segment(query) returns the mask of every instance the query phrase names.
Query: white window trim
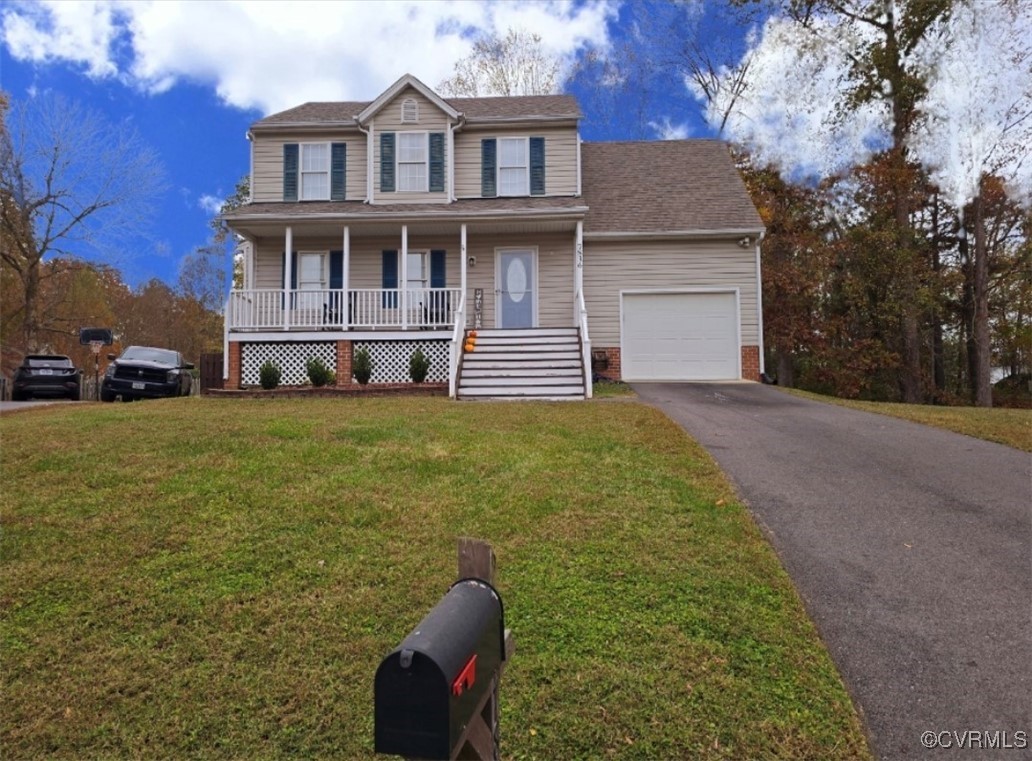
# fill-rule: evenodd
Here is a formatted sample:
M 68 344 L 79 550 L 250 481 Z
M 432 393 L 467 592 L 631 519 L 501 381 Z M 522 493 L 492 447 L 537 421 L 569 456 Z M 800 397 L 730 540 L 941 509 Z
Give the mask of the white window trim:
M 298 201 L 307 201 L 330 200 L 332 190 L 331 185 L 332 147 L 330 142 L 309 142 L 299 144 L 298 165 Z M 305 172 L 304 167 L 304 159 L 305 147 L 316 146 L 326 146 L 326 169 L 320 172 L 314 171 Z M 322 197 L 306 197 L 304 190 L 304 179 L 306 174 L 312 175 L 319 174 L 324 174 L 326 178 L 326 194 Z
M 316 250 L 299 250 L 294 254 L 297 258 L 297 267 L 298 291 L 306 290 L 302 288 L 301 269 L 301 257 L 309 255 L 321 257 L 320 276 L 320 283 L 319 288 L 309 290 L 327 290 L 329 287 L 329 252 Z
M 526 197 L 530 196 L 530 163 L 529 136 L 520 137 L 508 136 L 503 137 L 499 136 L 497 140 L 496 177 L 496 183 L 497 193 L 499 197 Z M 519 193 L 506 193 L 502 192 L 502 183 L 501 178 L 503 169 L 501 160 L 502 154 L 502 150 L 501 145 L 503 141 L 514 141 L 517 140 L 524 142 L 524 153 L 526 160 L 524 177 L 525 181 L 525 192 Z M 513 169 L 517 167 L 504 167 L 509 169 Z
M 407 193 L 429 193 L 429 131 L 397 131 L 395 152 L 396 160 L 395 164 L 396 192 Z M 403 164 L 410 165 L 414 165 L 420 162 L 402 162 L 401 157 L 401 135 L 423 135 L 424 158 L 423 162 L 424 170 L 424 182 L 422 188 L 418 189 L 401 189 L 402 176 L 400 168 Z

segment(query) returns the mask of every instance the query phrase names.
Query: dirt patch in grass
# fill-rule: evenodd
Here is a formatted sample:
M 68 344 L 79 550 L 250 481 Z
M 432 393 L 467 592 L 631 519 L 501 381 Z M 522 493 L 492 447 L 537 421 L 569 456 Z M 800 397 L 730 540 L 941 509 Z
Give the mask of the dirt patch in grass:
M 0 643 L 3 655 L 0 740 L 6 758 L 372 758 L 372 679 L 377 665 L 446 591 L 455 574 L 455 539 L 463 534 L 489 540 L 499 556 L 499 586 L 518 651 L 507 671 L 502 695 L 503 757 L 511 759 L 814 759 L 870 758 L 861 726 L 829 657 L 771 549 L 708 456 L 656 410 L 633 403 L 600 406 L 589 404 L 461 404 L 437 398 L 262 400 L 188 398 L 118 406 L 56 407 L 0 420 L 2 553 Z

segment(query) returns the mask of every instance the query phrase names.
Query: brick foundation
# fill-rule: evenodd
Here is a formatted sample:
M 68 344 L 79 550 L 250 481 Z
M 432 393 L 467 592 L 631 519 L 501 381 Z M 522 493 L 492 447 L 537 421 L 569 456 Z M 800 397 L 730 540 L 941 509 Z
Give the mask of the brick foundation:
M 741 372 L 743 380 L 760 381 L 760 367 L 759 346 L 741 346 Z
M 338 340 L 337 345 L 336 380 L 336 386 L 350 386 L 353 380 L 352 371 L 353 342 L 348 340 Z
M 592 373 L 596 374 L 605 379 L 610 380 L 617 381 L 621 379 L 621 355 L 619 347 L 592 347 Z M 604 352 L 607 366 L 603 369 L 595 370 L 595 358 L 598 352 Z
M 229 342 L 228 347 L 229 352 L 228 357 L 228 377 L 225 382 L 226 389 L 235 389 L 241 387 L 242 366 L 241 359 L 241 344 L 238 342 Z

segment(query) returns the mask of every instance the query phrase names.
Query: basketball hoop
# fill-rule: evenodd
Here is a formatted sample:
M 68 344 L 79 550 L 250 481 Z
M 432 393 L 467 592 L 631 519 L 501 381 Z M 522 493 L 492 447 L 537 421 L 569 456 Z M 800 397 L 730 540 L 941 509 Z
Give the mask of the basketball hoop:
M 104 341 L 98 340 L 92 340 L 88 343 L 90 344 L 91 352 L 95 355 L 99 355 L 102 347 L 104 346 Z

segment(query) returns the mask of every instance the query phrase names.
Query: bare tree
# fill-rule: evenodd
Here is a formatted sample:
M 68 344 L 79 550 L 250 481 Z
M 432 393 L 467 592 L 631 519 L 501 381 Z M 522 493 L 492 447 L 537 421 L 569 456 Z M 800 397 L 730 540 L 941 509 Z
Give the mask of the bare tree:
M 73 264 L 87 256 L 106 258 L 121 242 L 131 239 L 147 218 L 153 202 L 163 185 L 163 173 L 155 153 L 145 146 L 129 125 L 112 125 L 98 114 L 59 96 L 41 96 L 14 106 L 6 130 L 0 133 L 0 255 L 3 268 L 12 272 L 20 284 L 21 336 L 22 351 L 31 351 L 44 344 L 47 324 L 39 302 L 41 279 L 60 275 L 62 267 L 41 268 L 44 260 Z
M 444 95 L 461 97 L 539 95 L 558 93 L 562 86 L 562 59 L 545 51 L 540 35 L 525 30 L 510 28 L 504 38 L 493 34 L 483 36 L 475 41 L 472 53 L 456 63 L 454 76 L 438 84 L 438 90 Z

